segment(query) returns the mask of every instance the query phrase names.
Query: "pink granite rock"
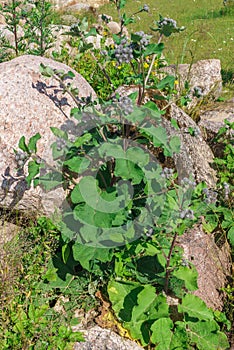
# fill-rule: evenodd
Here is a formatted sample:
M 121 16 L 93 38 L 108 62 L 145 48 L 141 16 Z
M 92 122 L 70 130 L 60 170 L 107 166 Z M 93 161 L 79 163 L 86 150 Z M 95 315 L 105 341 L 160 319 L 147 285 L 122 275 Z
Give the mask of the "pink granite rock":
M 14 193 L 13 188 L 6 194 L 3 187 L 4 178 L 8 180 L 10 175 L 14 177 L 16 174 L 15 170 L 16 166 L 13 148 L 16 149 L 20 138 L 24 135 L 27 142 L 35 133 L 40 133 L 42 137 L 38 143 L 38 154 L 45 155 L 50 149 L 50 145 L 54 139 L 54 137 L 50 129 L 51 126 L 58 127 L 69 117 L 70 109 L 75 106 L 75 102 L 68 94 L 64 95 L 58 81 L 52 78 L 47 78 L 41 75 L 39 71 L 40 63 L 67 72 L 70 70 L 76 75 L 73 81 L 73 85 L 79 89 L 79 97 L 96 96 L 94 91 L 82 76 L 64 64 L 53 61 L 55 60 L 29 55 L 25 55 L 0 64 L 0 153 L 1 157 L 0 164 L 0 206 L 12 207 L 16 205 L 18 209 L 38 211 L 40 209 L 44 212 L 52 212 L 51 204 L 56 207 L 56 201 L 54 194 L 50 193 L 44 204 L 41 192 L 39 188 L 26 190 L 21 200 L 14 200 Z M 62 195 L 56 190 L 56 196 Z
M 185 87 L 185 82 L 188 82 L 190 90 L 188 94 L 191 99 L 191 103 L 190 101 L 188 105 L 189 110 L 199 104 L 202 98 L 215 99 L 219 97 L 222 91 L 221 61 L 217 59 L 207 59 L 205 60 L 200 60 L 192 64 L 185 64 L 171 65 L 163 68 L 162 71 L 169 74 L 173 75 L 177 77 L 179 82 L 178 89 L 179 93 L 183 91 Z M 201 95 L 196 96 L 196 88 Z

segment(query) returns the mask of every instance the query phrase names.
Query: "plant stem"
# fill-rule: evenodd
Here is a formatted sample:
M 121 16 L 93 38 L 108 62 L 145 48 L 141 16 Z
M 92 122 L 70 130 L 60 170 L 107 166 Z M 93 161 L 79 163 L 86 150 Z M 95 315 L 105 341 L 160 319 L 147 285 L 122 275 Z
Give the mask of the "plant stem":
M 59 82 L 61 86 L 64 90 L 66 92 L 67 92 L 74 101 L 79 108 L 81 107 L 81 105 L 74 95 L 73 94 L 64 83 L 62 79 L 55 74 L 54 73 L 53 78 Z
M 41 7 L 41 11 L 39 24 L 40 32 L 40 55 L 43 56 L 44 52 L 44 47 L 43 47 L 44 42 L 44 38 L 43 23 L 44 18 L 45 4 L 45 0 L 42 0 Z
M 153 68 L 154 63 L 157 56 L 157 54 L 154 54 L 152 58 L 152 59 L 149 70 L 148 71 L 147 75 L 145 79 L 144 85 L 146 86 L 150 76 L 151 72 Z M 162 39 L 162 34 L 161 34 L 158 41 L 158 45 L 161 41 Z
M 178 234 L 176 233 L 175 233 L 172 241 L 169 253 L 167 257 L 166 272 L 165 282 L 164 289 L 165 293 L 168 294 L 169 279 L 170 275 L 170 268 L 169 270 L 170 262 L 172 254 L 175 244 Z
M 15 0 L 12 0 L 12 8 L 13 24 L 13 30 L 15 45 L 15 52 L 17 57 L 19 53 L 18 52 L 18 43 L 17 28 L 17 24 L 16 11 L 16 7 Z

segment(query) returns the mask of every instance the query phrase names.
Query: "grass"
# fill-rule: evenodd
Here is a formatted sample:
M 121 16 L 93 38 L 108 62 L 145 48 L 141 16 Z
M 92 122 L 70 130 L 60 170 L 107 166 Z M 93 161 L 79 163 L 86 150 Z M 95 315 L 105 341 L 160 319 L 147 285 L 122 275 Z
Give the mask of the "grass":
M 159 14 L 175 19 L 179 26 L 185 26 L 186 30 L 180 33 L 164 39 L 165 48 L 164 54 L 169 64 L 179 64 L 186 63 L 190 64 L 199 60 L 208 59 L 220 59 L 222 68 L 221 72 L 224 85 L 222 96 L 225 100 L 233 97 L 234 91 L 234 62 L 233 58 L 234 54 L 234 1 L 230 2 L 231 6 L 224 6 L 222 0 L 187 0 L 166 0 L 162 2 L 158 0 L 143 0 L 139 1 L 127 0 L 125 12 L 129 15 L 137 11 L 146 3 L 150 6 L 150 13 L 142 12 L 136 16 L 136 23 L 129 25 L 128 28 L 131 33 L 139 30 L 143 30 L 147 33 L 154 35 L 157 41 L 157 33 L 151 31 L 149 26 L 153 26 L 154 21 L 159 19 Z M 92 11 L 73 14 L 80 18 L 87 16 L 89 23 L 94 23 L 97 19 L 97 15 L 104 13 L 112 16 L 114 20 L 118 20 L 117 11 L 112 3 L 107 3 L 97 10 L 95 16 Z M 61 17 L 62 13 L 59 13 L 57 20 Z
M 52 257 L 56 257 L 56 253 L 59 243 L 58 241 L 59 237 L 55 227 L 49 220 L 42 217 L 36 221 L 32 221 L 25 226 L 11 241 L 0 247 L 0 292 L 1 296 L 0 307 L 0 331 L 1 335 L 0 344 L 0 350 L 12 349 L 17 350 L 26 349 L 31 350 L 36 349 L 45 350 L 49 349 L 72 350 L 74 342 L 82 340 L 82 336 L 79 332 L 73 333 L 70 326 L 74 317 L 74 308 L 70 301 L 69 295 L 71 294 L 67 293 L 67 301 L 70 312 L 61 312 L 53 307 L 59 299 L 60 292 L 56 289 L 48 288 L 48 280 L 53 277 L 51 272 L 48 267 Z
M 150 7 L 150 13 L 139 13 L 136 23 L 129 26 L 130 31 L 143 30 L 149 34 L 149 27 L 154 21 L 159 19 L 159 14 L 165 17 L 169 17 L 175 19 L 179 26 L 185 26 L 186 30 L 179 35 L 175 35 L 164 41 L 166 47 L 165 51 L 165 55 L 170 63 L 190 63 L 199 60 L 212 58 L 221 60 L 223 79 L 225 83 L 233 84 L 234 75 L 234 6 L 224 7 L 222 1 L 212 0 L 172 0 L 164 0 L 163 2 L 158 0 L 138 1 L 128 0 L 126 4 L 126 13 L 130 14 L 136 11 L 146 2 Z M 118 17 L 113 4 L 107 4 L 99 8 L 98 12 L 112 15 L 116 21 Z
M 136 16 L 136 23 L 129 25 L 128 28 L 130 32 L 142 30 L 155 36 L 157 35 L 148 28 L 153 25 L 154 21 L 159 19 L 159 14 L 165 17 L 169 17 L 175 19 L 179 26 L 185 26 L 186 30 L 178 35 L 173 35 L 169 38 L 164 38 L 165 49 L 164 53 L 167 59 L 169 64 L 179 64 L 186 63 L 190 64 L 199 60 L 208 59 L 220 59 L 222 69 L 221 73 L 225 87 L 223 95 L 229 97 L 233 97 L 234 84 L 234 2 L 230 0 L 229 5 L 224 6 L 222 0 L 164 0 L 163 2 L 156 0 L 141 1 L 127 0 L 125 10 L 128 15 L 135 12 L 146 3 L 150 8 L 150 13 L 142 12 Z M 71 13 L 79 18 L 86 16 L 90 23 L 95 23 L 98 14 L 105 13 L 112 16 L 114 20 L 118 20 L 118 16 L 115 8 L 112 3 L 108 3 L 99 7 L 95 14 L 93 12 Z M 56 22 L 57 24 L 63 13 L 58 13 Z

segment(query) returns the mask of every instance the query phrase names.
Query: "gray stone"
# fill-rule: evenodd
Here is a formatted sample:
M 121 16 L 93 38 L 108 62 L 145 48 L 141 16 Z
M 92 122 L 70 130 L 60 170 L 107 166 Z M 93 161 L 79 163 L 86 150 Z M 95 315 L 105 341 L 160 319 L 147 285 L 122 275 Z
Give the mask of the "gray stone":
M 73 350 L 142 350 L 143 348 L 138 345 L 134 342 L 130 340 L 123 338 L 114 332 L 108 329 L 104 329 L 98 326 L 95 326 L 91 328 L 83 331 L 82 332 L 85 338 L 85 342 L 76 343 Z
M 191 65 L 187 64 L 171 65 L 163 68 L 162 71 L 177 77 L 179 82 L 178 89 L 179 93 L 184 90 L 184 85 L 186 81 L 189 83 L 189 87 L 190 91 L 189 96 L 192 100 L 188 105 L 188 108 L 192 108 L 198 104 L 202 98 L 209 96 L 210 99 L 215 99 L 219 97 L 222 91 L 222 86 L 221 65 L 220 60 L 216 59 L 208 59 L 206 60 L 201 60 Z M 193 95 L 194 88 L 198 88 L 201 89 L 202 95 L 199 99 Z
M 56 9 L 60 10 L 61 9 L 65 9 L 71 11 L 72 9 L 78 11 L 86 7 L 87 8 L 92 7 L 90 6 L 97 7 L 104 4 L 108 0 L 87 0 L 89 1 L 83 0 L 52 0 L 52 3 Z
M 107 23 L 107 27 L 109 30 L 111 34 L 118 34 L 120 32 L 121 28 L 119 24 L 120 23 L 118 23 L 114 21 L 109 21 L 111 22 Z
M 186 233 L 179 237 L 178 242 L 180 246 L 184 249 L 184 258 L 196 267 L 198 274 L 198 290 L 193 293 L 201 298 L 207 305 L 207 306 L 221 311 L 223 308 L 225 298 L 225 294 L 220 290 L 225 287 L 227 283 L 227 279 L 231 274 L 231 261 L 230 248 L 225 238 L 216 241 L 213 234 L 207 234 L 203 231 L 202 224 L 196 224 L 193 228 L 189 229 Z
M 6 25 L 4 24 L 6 24 L 5 19 L 5 18 L 1 13 L 0 15 L 0 24 Z
M 176 169 L 178 173 L 179 180 L 185 177 L 189 178 L 191 175 L 197 183 L 204 181 L 209 187 L 214 187 L 216 183 L 216 173 L 211 167 L 214 157 L 212 151 L 203 138 L 200 130 L 196 123 L 187 115 L 184 111 L 174 104 L 172 104 L 170 110 L 170 116 L 176 120 L 179 126 L 179 130 L 174 129 L 171 125 L 170 121 L 163 118 L 163 123 L 168 133 L 169 137 L 176 135 L 179 136 L 181 143 L 181 148 L 179 154 L 174 154 L 173 158 L 175 163 Z M 195 131 L 195 135 L 193 137 L 189 132 L 189 128 L 191 128 Z
M 72 15 L 66 14 L 62 16 L 61 15 L 61 19 L 62 23 L 65 23 L 67 25 L 71 25 L 75 23 L 77 23 L 78 20 L 77 17 L 76 17 Z
M 74 12 L 87 11 L 91 8 L 90 7 L 89 3 L 79 3 L 81 2 L 69 5 L 66 6 L 66 10 L 70 12 Z
M 90 36 L 86 38 L 86 42 L 89 43 L 93 44 L 93 47 L 96 49 L 101 49 L 101 43 L 102 35 L 97 34 L 96 36 Z
M 74 47 L 73 49 L 69 44 L 70 36 L 64 33 L 66 33 L 70 31 L 70 26 L 66 25 L 50 25 L 49 27 L 54 38 L 54 42 L 52 47 L 48 50 L 46 52 L 46 56 L 51 57 L 53 57 L 52 54 L 54 51 L 60 54 L 61 53 L 61 49 L 64 47 L 68 49 L 68 54 L 71 56 L 74 51 Z
M 45 58 L 29 55 L 25 55 L 0 64 L 0 152 L 1 156 L 0 169 L 0 206 L 4 207 L 37 212 L 40 210 L 44 213 L 52 213 L 55 206 L 56 208 L 60 202 L 64 192 L 58 190 L 49 192 L 47 196 L 38 188 L 27 190 L 25 188 L 24 178 L 18 177 L 15 170 L 16 166 L 13 149 L 18 149 L 18 143 L 20 138 L 24 135 L 27 142 L 31 136 L 40 133 L 42 137 L 38 143 L 38 154 L 49 159 L 51 153 L 50 146 L 55 138 L 50 130 L 50 126 L 59 127 L 66 121 L 69 116 L 71 108 L 77 106 L 69 95 L 64 96 L 62 89 L 57 81 L 51 78 L 47 78 L 42 76 L 39 71 L 40 63 L 66 72 L 70 70 L 76 75 L 73 81 L 74 86 L 78 87 L 79 91 L 79 97 L 96 96 L 94 91 L 82 76 L 72 69 L 64 64 Z M 3 190 L 4 179 L 17 179 L 8 190 Z M 17 183 L 20 190 L 16 191 Z
M 230 101 L 215 103 L 217 104 L 210 106 L 209 109 L 204 110 L 206 111 L 201 111 L 200 116 L 199 114 L 200 119 L 199 124 L 198 122 L 199 127 L 205 129 L 206 135 L 207 140 L 210 140 L 218 133 L 219 129 L 225 125 L 224 120 L 226 119 L 230 122 L 234 123 L 234 99 L 228 100 Z

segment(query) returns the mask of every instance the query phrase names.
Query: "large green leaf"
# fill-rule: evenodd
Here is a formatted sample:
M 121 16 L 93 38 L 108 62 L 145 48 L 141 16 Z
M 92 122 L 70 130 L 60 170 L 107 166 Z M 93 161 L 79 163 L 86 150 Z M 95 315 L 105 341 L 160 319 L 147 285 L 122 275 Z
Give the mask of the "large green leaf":
M 86 204 L 78 204 L 74 209 L 74 216 L 75 220 L 77 220 L 83 223 L 83 224 L 87 224 L 95 227 L 106 228 L 110 228 L 112 225 L 112 219 L 114 219 L 114 214 L 103 212 L 98 211 L 94 209 L 85 203 Z
M 88 244 L 90 246 L 96 246 L 102 249 L 103 245 L 100 246 L 100 241 L 102 241 L 106 238 L 106 240 L 110 241 L 110 237 L 103 237 L 104 235 L 105 234 L 100 235 L 100 228 L 95 227 L 91 225 L 85 225 L 81 227 L 79 231 L 81 239 L 79 241 L 80 244 L 81 240 L 84 244 Z M 78 240 L 77 241 L 78 243 Z
M 156 127 L 152 125 L 151 126 L 143 127 L 142 130 L 149 136 L 153 139 L 153 143 L 155 147 L 161 147 L 165 150 L 164 151 L 165 156 L 170 156 L 172 155 L 168 142 L 168 138 L 165 127 L 160 126 Z
M 164 47 L 164 44 L 163 43 L 155 44 L 152 43 L 152 44 L 147 45 L 146 49 L 144 51 L 144 57 L 154 54 L 159 54 L 163 51 Z
M 219 327 L 217 323 L 215 321 L 211 320 L 205 320 L 207 321 L 191 322 L 187 322 L 187 331 L 192 343 L 195 343 L 198 349 L 201 350 L 223 350 L 230 349 L 229 344 L 229 343 L 225 334 L 219 331 Z
M 43 187 L 45 191 L 49 191 L 59 186 L 63 183 L 63 177 L 61 173 L 54 171 L 52 172 L 50 172 L 42 176 L 40 176 L 38 183 L 39 185 Z
M 149 329 L 145 335 L 144 328 L 144 322 L 148 319 L 148 315 L 144 315 L 137 320 L 133 315 L 134 309 L 138 304 L 138 297 L 140 293 L 144 290 L 144 286 L 137 283 L 131 282 L 120 282 L 112 281 L 108 286 L 108 291 L 112 306 L 117 315 L 124 323 L 124 327 L 130 331 L 133 338 L 141 340 L 143 345 L 146 345 L 149 341 Z
M 86 158 L 77 156 L 75 156 L 70 159 L 65 161 L 64 162 L 63 164 L 67 166 L 72 172 L 80 173 L 80 174 L 85 171 L 89 166 L 91 161 Z
M 126 155 L 122 147 L 122 146 L 117 143 L 111 143 L 109 142 L 107 143 L 108 142 L 104 143 L 98 148 L 98 152 L 101 158 L 102 157 L 106 157 L 121 158 L 125 158 L 126 156 Z
M 116 159 L 115 166 L 115 174 L 118 178 L 118 176 L 125 180 L 131 180 L 132 184 L 139 184 L 142 180 L 144 178 L 144 174 L 142 170 L 135 164 L 131 161 L 124 159 Z
M 148 134 L 148 135 L 153 137 L 153 140 L 154 146 L 159 147 L 167 144 L 168 140 L 167 134 L 165 128 L 164 128 L 161 126 L 156 127 L 152 125 L 149 127 L 145 127 L 141 129 Z
M 139 165 L 139 167 L 147 165 L 149 162 L 149 154 L 141 148 L 139 147 L 131 147 L 126 151 L 126 155 L 128 159 L 138 165 Z
M 145 319 L 145 320 L 152 319 L 158 319 L 162 317 L 168 317 L 169 313 L 169 309 L 168 305 L 166 301 L 166 297 L 162 295 L 157 295 L 156 292 L 155 287 L 154 287 L 150 285 L 145 285 L 143 290 L 138 294 L 137 303 L 138 304 L 134 307 L 132 317 L 133 317 L 132 321 L 135 322 L 136 320 L 140 320 Z
M 167 195 L 166 200 L 167 198 L 166 209 L 168 213 L 169 214 L 172 210 L 172 214 L 175 213 L 179 212 L 180 208 L 179 207 L 179 201 L 177 196 L 177 192 L 174 190 L 172 190 L 168 192 Z
M 98 186 L 98 182 L 97 181 L 94 177 L 90 176 L 85 176 L 87 177 L 82 178 L 79 183 L 79 184 L 75 186 L 80 188 L 79 189 L 81 195 L 86 203 L 94 208 L 95 208 L 99 199 L 101 194 L 101 190 Z M 78 190 L 76 192 L 78 195 Z
M 126 328 L 130 330 L 132 337 L 136 339 L 140 339 L 140 340 L 144 346 L 149 343 L 150 334 L 149 330 L 149 326 L 147 326 L 148 322 L 154 320 L 169 316 L 169 308 L 166 299 L 163 295 L 157 295 L 154 287 L 150 285 L 145 285 L 143 290 L 138 293 L 137 297 L 137 301 L 136 305 L 132 308 L 132 318 L 130 322 L 125 322 L 124 324 Z
M 176 350 L 193 349 L 193 347 L 190 347 L 188 344 L 188 335 L 186 330 L 186 326 L 185 322 L 180 321 L 176 321 L 178 322 L 175 322 L 173 333 L 173 338 L 172 336 L 171 341 L 169 349 L 172 350 Z
M 90 262 L 91 262 L 96 259 L 102 262 L 106 262 L 111 260 L 113 255 L 113 254 L 110 249 L 106 248 L 102 248 L 92 247 L 86 245 L 78 244 L 80 243 L 76 243 L 72 246 L 73 256 L 76 261 L 79 261 L 83 268 L 87 269 L 89 272 L 90 268 Z
M 108 284 L 108 288 L 107 289 L 110 300 L 112 304 L 113 309 L 119 318 L 120 316 L 123 321 L 130 321 L 131 319 L 131 313 L 132 309 L 136 304 L 136 297 L 139 292 L 143 289 L 143 287 L 140 283 L 134 282 L 128 282 L 111 280 Z
M 50 292 L 52 288 L 60 288 L 64 291 L 66 290 L 67 286 L 71 287 L 71 284 L 74 279 L 74 262 L 73 264 L 71 260 L 67 261 L 70 262 L 66 264 L 63 262 L 61 254 L 59 254 L 55 256 L 54 255 L 53 259 L 49 260 L 47 268 L 49 268 L 43 277 L 44 282 L 40 282 L 39 286 L 43 288 L 45 290 L 50 290 Z M 79 288 L 79 283 L 80 282 L 76 281 L 76 288 L 77 292 L 80 287 Z M 71 256 L 68 258 L 71 259 Z M 76 261 L 75 264 L 77 265 Z
M 159 275 L 161 276 L 162 273 L 165 272 L 166 260 L 162 252 L 158 252 L 158 253 L 152 256 L 147 256 L 146 253 L 142 257 L 138 259 L 136 263 L 137 267 L 137 272 L 138 270 L 142 277 L 143 276 L 149 280 L 147 281 L 157 280 Z
M 181 144 L 180 139 L 178 136 L 173 136 L 170 138 L 170 142 L 169 143 L 172 153 L 178 153 L 180 152 L 180 148 Z
M 102 191 L 98 185 L 98 181 L 94 177 L 90 176 L 86 176 L 81 179 L 79 183 L 79 190 L 81 194 L 84 199 L 85 203 L 97 211 L 102 212 L 108 214 L 114 213 L 118 213 L 122 209 L 126 207 L 131 199 L 131 195 L 128 192 L 128 188 L 126 184 L 120 185 L 118 189 L 118 194 L 115 188 L 112 188 L 111 191 Z M 77 189 L 76 191 L 79 198 L 79 195 Z
M 213 214 L 208 214 L 205 216 L 205 220 L 203 220 L 203 225 L 202 225 L 204 230 L 208 233 L 214 232 L 212 231 L 217 227 L 218 223 L 218 217 Z
M 151 327 L 152 334 L 151 339 L 152 343 L 157 344 L 156 349 L 159 350 L 167 350 L 171 349 L 170 344 L 171 344 L 171 340 L 173 336 L 172 327 L 173 329 L 173 323 L 171 319 L 169 318 L 160 318 L 153 323 Z
M 85 201 L 84 200 L 84 199 L 80 191 L 80 188 L 78 184 L 77 184 L 73 189 L 71 193 L 71 199 L 74 204 L 80 203 Z
M 86 143 L 92 139 L 92 135 L 89 133 L 85 133 L 85 134 L 77 138 L 73 144 L 75 147 L 79 147 Z
M 198 275 L 198 274 L 195 268 L 193 267 L 180 266 L 179 269 L 178 269 L 173 272 L 173 276 L 177 277 L 179 279 L 184 281 L 185 282 L 185 286 L 188 290 L 193 291 L 198 289 L 197 281 Z
M 158 248 L 157 243 L 149 241 L 142 243 L 138 243 L 135 250 L 135 254 L 143 253 L 144 251 L 144 255 L 149 256 L 155 256 L 155 255 L 160 253 L 160 249 Z
M 93 246 L 101 248 L 117 246 L 115 245 L 120 243 L 120 245 L 121 245 L 125 244 L 128 240 L 132 240 L 134 237 L 134 232 L 133 232 L 132 236 L 129 228 L 128 232 L 121 227 L 102 228 L 101 230 L 99 227 L 95 227 L 92 225 L 87 224 L 82 226 L 79 230 L 79 235 L 77 238 L 77 242 L 83 242 L 83 243 L 88 245 L 89 246 Z
M 184 298 L 182 299 L 182 303 L 178 305 L 178 310 L 180 313 L 184 313 L 188 315 L 190 317 L 198 318 L 200 320 L 212 320 L 213 318 L 213 314 L 211 310 L 207 308 L 207 307 L 204 301 L 203 301 L 198 297 L 194 295 L 190 294 L 186 294 Z

